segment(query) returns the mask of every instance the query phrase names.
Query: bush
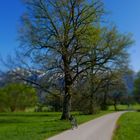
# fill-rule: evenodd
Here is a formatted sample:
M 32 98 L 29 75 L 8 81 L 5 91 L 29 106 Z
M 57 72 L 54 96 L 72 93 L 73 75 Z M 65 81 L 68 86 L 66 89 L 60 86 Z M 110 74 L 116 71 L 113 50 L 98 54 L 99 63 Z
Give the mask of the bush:
M 12 83 L 10 84 L 9 84 L 5 86 L 0 89 L 0 109 L 1 107 L 0 111 L 10 110 L 11 112 L 18 111 L 26 111 L 24 110 L 28 107 L 31 107 L 35 105 L 36 101 L 36 94 L 35 89 L 29 86 L 23 84 L 17 83 Z

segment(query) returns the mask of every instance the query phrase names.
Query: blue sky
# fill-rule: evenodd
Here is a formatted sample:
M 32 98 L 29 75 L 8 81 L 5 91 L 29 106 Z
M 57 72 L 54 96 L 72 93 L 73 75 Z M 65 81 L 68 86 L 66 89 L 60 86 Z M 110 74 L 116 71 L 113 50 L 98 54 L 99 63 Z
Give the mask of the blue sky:
M 130 59 L 132 68 L 136 71 L 140 70 L 140 0 L 103 0 L 105 4 L 106 9 L 109 13 L 108 17 L 107 15 L 109 21 L 117 25 L 120 31 L 125 33 L 130 32 L 134 35 L 133 36 L 135 43 L 131 49 L 129 51 L 131 55 Z M 20 20 L 20 16 L 21 16 L 24 10 L 24 6 L 22 5 L 21 0 L 1 0 L 0 7 L 0 53 L 3 58 L 5 58 L 8 54 L 12 54 L 14 49 L 18 46 L 17 37 L 17 28 Z
M 24 8 L 20 0 L 1 0 L 0 3 L 0 55 L 5 58 L 7 55 L 13 53 L 15 48 L 18 46 L 17 37 L 17 28 L 20 21 L 20 17 L 22 14 L 24 10 Z
M 110 13 L 108 17 L 108 19 L 117 25 L 120 31 L 125 33 L 130 32 L 133 34 L 133 37 L 135 41 L 135 43 L 129 51 L 131 55 L 130 58 L 131 63 L 131 67 L 136 71 L 140 70 L 140 0 L 104 0 L 105 6 L 106 8 Z

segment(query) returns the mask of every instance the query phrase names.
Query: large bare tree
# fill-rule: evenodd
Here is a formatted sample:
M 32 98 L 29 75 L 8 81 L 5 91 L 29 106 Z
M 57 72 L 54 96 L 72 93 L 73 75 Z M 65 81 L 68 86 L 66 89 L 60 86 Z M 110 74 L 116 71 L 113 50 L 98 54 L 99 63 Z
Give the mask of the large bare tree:
M 52 71 L 56 74 L 57 71 L 64 79 L 64 92 L 63 111 L 61 119 L 68 119 L 70 115 L 71 99 L 71 87 L 78 76 L 80 74 L 88 68 L 86 67 L 81 67 L 86 63 L 83 63 L 83 58 L 87 50 L 85 45 L 83 45 L 82 40 L 85 39 L 85 36 L 88 36 L 87 28 L 91 26 L 96 26 L 97 22 L 98 24 L 103 13 L 103 3 L 99 0 L 59 0 L 24 0 L 27 7 L 27 11 L 22 17 L 22 24 L 20 30 L 20 38 L 24 51 L 34 62 L 38 63 L 38 68 L 42 67 L 46 68 L 46 71 Z M 81 56 L 82 53 L 82 58 Z

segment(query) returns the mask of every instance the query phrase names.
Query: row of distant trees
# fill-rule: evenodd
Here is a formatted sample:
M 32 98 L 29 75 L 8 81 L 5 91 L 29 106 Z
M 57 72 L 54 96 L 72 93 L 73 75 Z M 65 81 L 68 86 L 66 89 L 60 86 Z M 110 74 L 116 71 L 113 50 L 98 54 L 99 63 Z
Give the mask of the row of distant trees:
M 140 72 L 134 75 L 134 73 L 129 71 L 129 73 L 127 73 L 127 77 L 125 80 L 123 74 L 120 80 L 115 77 L 112 79 L 108 79 L 108 81 L 104 81 L 103 85 L 98 88 L 98 91 L 94 93 L 94 104 L 91 108 L 91 100 L 90 89 L 88 81 L 79 81 L 79 82 L 74 88 L 73 86 L 72 93 L 73 97 L 71 103 L 71 110 L 74 111 L 79 111 L 85 114 L 91 114 L 96 113 L 101 110 L 107 110 L 109 105 L 114 105 L 114 109 L 117 110 L 117 105 L 119 104 L 123 104 L 128 105 L 136 103 L 140 103 L 140 87 L 139 89 L 140 81 Z M 0 110 L 1 112 L 8 111 L 24 111 L 29 108 L 31 108 L 38 112 L 43 111 L 62 111 L 63 100 L 63 96 L 60 90 L 54 90 L 54 87 L 52 93 L 47 93 L 42 91 L 42 89 L 38 89 L 31 84 L 28 83 L 20 79 L 11 73 L 7 72 L 4 76 L 1 76 L 0 85 L 1 85 L 0 92 Z M 127 86 L 133 87 L 133 90 L 129 90 Z M 119 75 L 115 73 L 115 75 L 117 75 L 118 76 Z M 106 85 L 109 84 L 108 86 Z M 43 96 L 40 95 L 42 94 Z
M 109 96 L 111 100 L 114 100 L 114 105 L 116 105 L 117 100 L 122 94 L 127 93 L 125 82 L 123 77 L 129 73 L 129 55 L 127 50 L 133 43 L 133 41 L 130 34 L 121 34 L 115 26 L 111 26 L 106 22 L 104 26 L 105 16 L 105 12 L 103 2 L 100 0 L 93 1 L 89 0 L 31 0 L 27 1 L 23 1 L 27 7 L 25 15 L 23 13 L 21 25 L 19 31 L 19 39 L 21 43 L 20 49 L 16 52 L 16 56 L 15 60 L 10 58 L 5 63 L 6 66 L 13 70 L 13 72 L 19 80 L 23 81 L 35 88 L 40 98 L 40 103 L 42 98 L 41 92 L 43 92 L 49 104 L 51 104 L 57 108 L 62 110 L 62 114 L 61 119 L 68 119 L 70 115 L 70 111 L 78 109 L 90 114 L 95 113 L 99 108 L 106 109 L 107 107 L 107 100 Z M 18 67 L 19 70 L 14 70 Z M 63 103 L 61 105 L 59 101 Z

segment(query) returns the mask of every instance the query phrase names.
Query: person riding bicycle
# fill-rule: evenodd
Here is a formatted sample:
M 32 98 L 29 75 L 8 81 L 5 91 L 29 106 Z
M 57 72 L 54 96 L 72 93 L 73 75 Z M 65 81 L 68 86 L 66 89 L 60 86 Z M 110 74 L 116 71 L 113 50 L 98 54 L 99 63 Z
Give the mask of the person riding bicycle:
M 71 115 L 69 118 L 70 124 L 71 122 L 72 129 L 77 128 L 78 128 L 78 126 L 76 118 Z

